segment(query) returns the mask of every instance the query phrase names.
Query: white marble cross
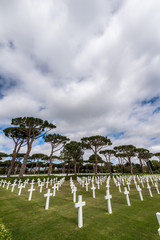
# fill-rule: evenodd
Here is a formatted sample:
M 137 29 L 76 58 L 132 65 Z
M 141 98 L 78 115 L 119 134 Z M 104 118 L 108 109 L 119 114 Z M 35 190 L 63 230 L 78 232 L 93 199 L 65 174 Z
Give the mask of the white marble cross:
M 27 181 L 28 180 L 25 180 L 24 185 L 26 188 Z
M 52 186 L 53 191 L 52 195 L 53 194 L 54 197 L 56 193 L 57 185 L 55 183 L 53 187 Z
M 143 189 L 144 187 L 143 180 L 141 178 L 141 182 Z
M 93 198 L 95 198 L 95 190 L 96 188 L 93 183 L 93 187 L 92 185 L 91 189 L 93 192 Z
M 147 187 L 149 191 L 150 196 L 153 197 L 151 190 L 151 188 L 148 182 Z
M 112 214 L 111 200 L 112 196 L 112 194 L 111 196 L 108 189 L 106 192 L 105 200 L 106 199 L 108 203 L 108 213 L 111 214 Z
M 82 202 L 82 195 L 79 195 L 78 198 L 78 203 L 75 203 L 75 208 L 78 208 L 78 226 L 80 229 L 83 225 L 83 220 L 82 207 L 86 205 L 85 201 Z
M 21 195 L 22 188 L 26 188 L 25 187 L 21 182 L 21 185 L 19 187 L 18 185 L 19 191 L 18 195 Z
M 140 186 L 138 184 L 137 186 L 137 190 L 139 193 L 139 195 L 142 202 L 143 200 L 143 198 Z
M 49 180 L 47 178 L 46 184 L 46 188 L 48 188 Z
M 127 181 L 128 190 L 130 191 L 130 183 L 131 182 Z
M 52 178 L 50 181 L 50 185 L 52 186 L 53 180 Z
M 8 190 L 10 184 L 11 184 L 10 180 L 7 184 L 6 190 L 7 189 Z
M 73 202 L 76 202 L 76 197 L 77 187 L 74 186 L 73 191 Z
M 18 188 L 21 184 L 22 180 L 20 179 L 18 182 Z
M 6 181 L 7 180 L 3 181 L 3 189 L 5 187 Z
M 98 179 L 97 184 L 97 188 L 100 189 L 100 183 Z
M 12 185 L 11 193 L 12 192 L 13 192 L 16 185 L 17 185 L 15 181 Z
M 122 179 L 123 187 L 125 185 L 124 180 L 125 179 Z
M 160 226 L 160 213 L 158 211 L 156 214 L 159 225 Z M 160 237 L 160 228 L 159 227 L 158 231 Z
M 31 200 L 32 196 L 32 192 L 36 190 L 33 188 L 33 184 L 31 184 L 31 188 L 27 190 L 31 193 L 29 195 L 29 199 L 27 200 Z
M 129 196 L 129 190 L 128 192 L 127 187 L 123 188 L 125 189 L 124 193 L 126 196 L 126 198 L 128 206 L 131 206 Z
M 160 194 L 158 187 L 158 185 L 159 184 L 155 183 L 155 186 L 158 194 Z
M 44 186 L 44 182 L 39 182 L 40 192 L 41 194 L 42 190 L 43 186 Z
M 108 182 L 106 185 L 107 191 L 109 191 L 110 186 Z
M 48 210 L 49 206 L 49 201 L 50 197 L 54 194 L 50 193 L 50 189 L 48 189 L 48 191 L 45 195 L 44 193 L 44 197 L 47 197 L 46 201 L 45 210 Z
M 88 191 L 88 187 L 89 183 L 86 181 L 85 185 L 86 187 L 86 191 Z

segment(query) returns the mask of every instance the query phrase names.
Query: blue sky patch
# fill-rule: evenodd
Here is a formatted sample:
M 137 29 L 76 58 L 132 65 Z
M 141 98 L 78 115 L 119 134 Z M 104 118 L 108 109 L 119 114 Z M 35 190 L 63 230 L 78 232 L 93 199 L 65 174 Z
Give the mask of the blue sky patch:
M 160 112 L 160 107 L 157 107 L 153 112 L 153 114 Z
M 142 106 L 147 104 L 151 104 L 152 105 L 158 101 L 160 99 L 159 96 L 156 96 L 152 98 L 147 100 L 143 100 L 141 103 Z
M 113 137 L 113 138 L 117 139 L 124 135 L 125 133 L 125 131 L 121 131 L 123 132 L 116 132 L 108 135 L 109 137 Z

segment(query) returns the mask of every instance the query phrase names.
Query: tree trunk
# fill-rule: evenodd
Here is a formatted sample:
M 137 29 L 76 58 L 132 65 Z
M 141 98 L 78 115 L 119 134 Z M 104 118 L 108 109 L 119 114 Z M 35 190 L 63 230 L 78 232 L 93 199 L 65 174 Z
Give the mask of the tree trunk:
M 14 174 L 15 175 L 16 175 L 18 168 L 19 164 L 17 163 L 15 167 Z
M 63 174 L 65 174 L 65 164 L 63 164 L 62 171 Z
M 150 164 L 148 160 L 146 161 L 150 174 L 153 174 L 153 172 Z
M 121 164 L 120 163 L 122 175 L 124 172 L 124 166 L 125 165 Z
M 131 161 L 129 163 L 130 165 L 131 173 L 133 176 L 133 166 Z
M 8 171 L 7 178 L 10 177 L 12 171 L 14 166 L 17 155 L 20 150 L 22 143 L 19 145 L 19 148 L 18 145 L 19 144 L 15 143 L 15 147 L 14 147 L 12 159 L 11 164 Z M 18 149 L 16 148 L 18 147 Z
M 142 161 L 139 157 L 140 165 L 142 173 L 144 173 L 143 164 L 142 165 Z
M 112 174 L 112 169 L 111 162 L 109 162 L 109 173 Z
M 48 175 L 49 177 L 52 172 L 52 169 L 53 163 L 51 162 L 50 161 L 48 171 Z
M 27 151 L 24 157 L 24 158 L 20 171 L 18 179 L 19 177 L 19 179 L 23 177 L 23 175 L 25 172 L 27 160 L 31 151 L 32 143 L 33 141 L 29 142 L 28 141 L 27 147 Z
M 54 149 L 52 143 L 51 144 L 51 151 L 49 161 L 48 175 L 49 177 L 52 171 L 52 167 L 53 165 L 52 161 L 53 153 Z

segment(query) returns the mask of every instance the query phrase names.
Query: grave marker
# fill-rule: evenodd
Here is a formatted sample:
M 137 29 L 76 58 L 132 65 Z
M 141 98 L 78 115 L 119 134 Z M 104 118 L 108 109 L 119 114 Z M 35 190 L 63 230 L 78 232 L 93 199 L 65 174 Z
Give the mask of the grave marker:
M 85 201 L 82 202 L 82 195 L 79 195 L 78 198 L 78 203 L 75 203 L 75 208 L 78 208 L 78 226 L 80 229 L 83 225 L 83 220 L 82 207 L 86 205 Z

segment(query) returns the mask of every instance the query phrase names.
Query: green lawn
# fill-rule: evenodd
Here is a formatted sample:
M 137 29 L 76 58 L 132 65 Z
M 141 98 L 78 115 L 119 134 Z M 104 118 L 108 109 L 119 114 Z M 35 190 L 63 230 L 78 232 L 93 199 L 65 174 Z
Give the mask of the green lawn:
M 160 239 L 158 235 L 158 222 L 156 218 L 156 212 L 160 211 L 160 195 L 157 194 L 156 189 L 152 187 L 153 198 L 150 197 L 147 188 L 143 189 L 143 193 L 144 201 L 140 201 L 139 195 L 132 184 L 131 186 L 130 197 L 131 207 L 127 206 L 125 195 L 119 192 L 111 179 L 110 193 L 113 195 L 111 200 L 113 213 L 109 215 L 107 212 L 107 202 L 104 198 L 105 194 L 105 182 L 100 190 L 96 190 L 96 198 L 92 199 L 91 183 L 89 186 L 89 192 L 86 192 L 85 189 L 80 186 L 78 182 L 74 181 L 78 189 L 77 196 L 82 195 L 86 205 L 83 209 L 84 228 L 79 229 L 77 225 L 78 219 L 78 209 L 75 208 L 72 199 L 71 191 L 69 185 L 69 181 L 65 181 L 55 197 L 51 197 L 49 210 L 45 210 L 45 202 L 44 193 L 48 192 L 44 188 L 42 193 L 39 193 L 39 189 L 36 184 L 36 192 L 33 192 L 32 200 L 28 201 L 29 192 L 28 191 L 28 186 L 22 190 L 21 196 L 18 196 L 18 190 L 16 185 L 14 192 L 11 194 L 11 186 L 8 191 L 4 188 L 0 187 L 0 217 L 5 225 L 12 232 L 13 240 L 49 240 L 53 239 L 60 240 L 156 240 Z

